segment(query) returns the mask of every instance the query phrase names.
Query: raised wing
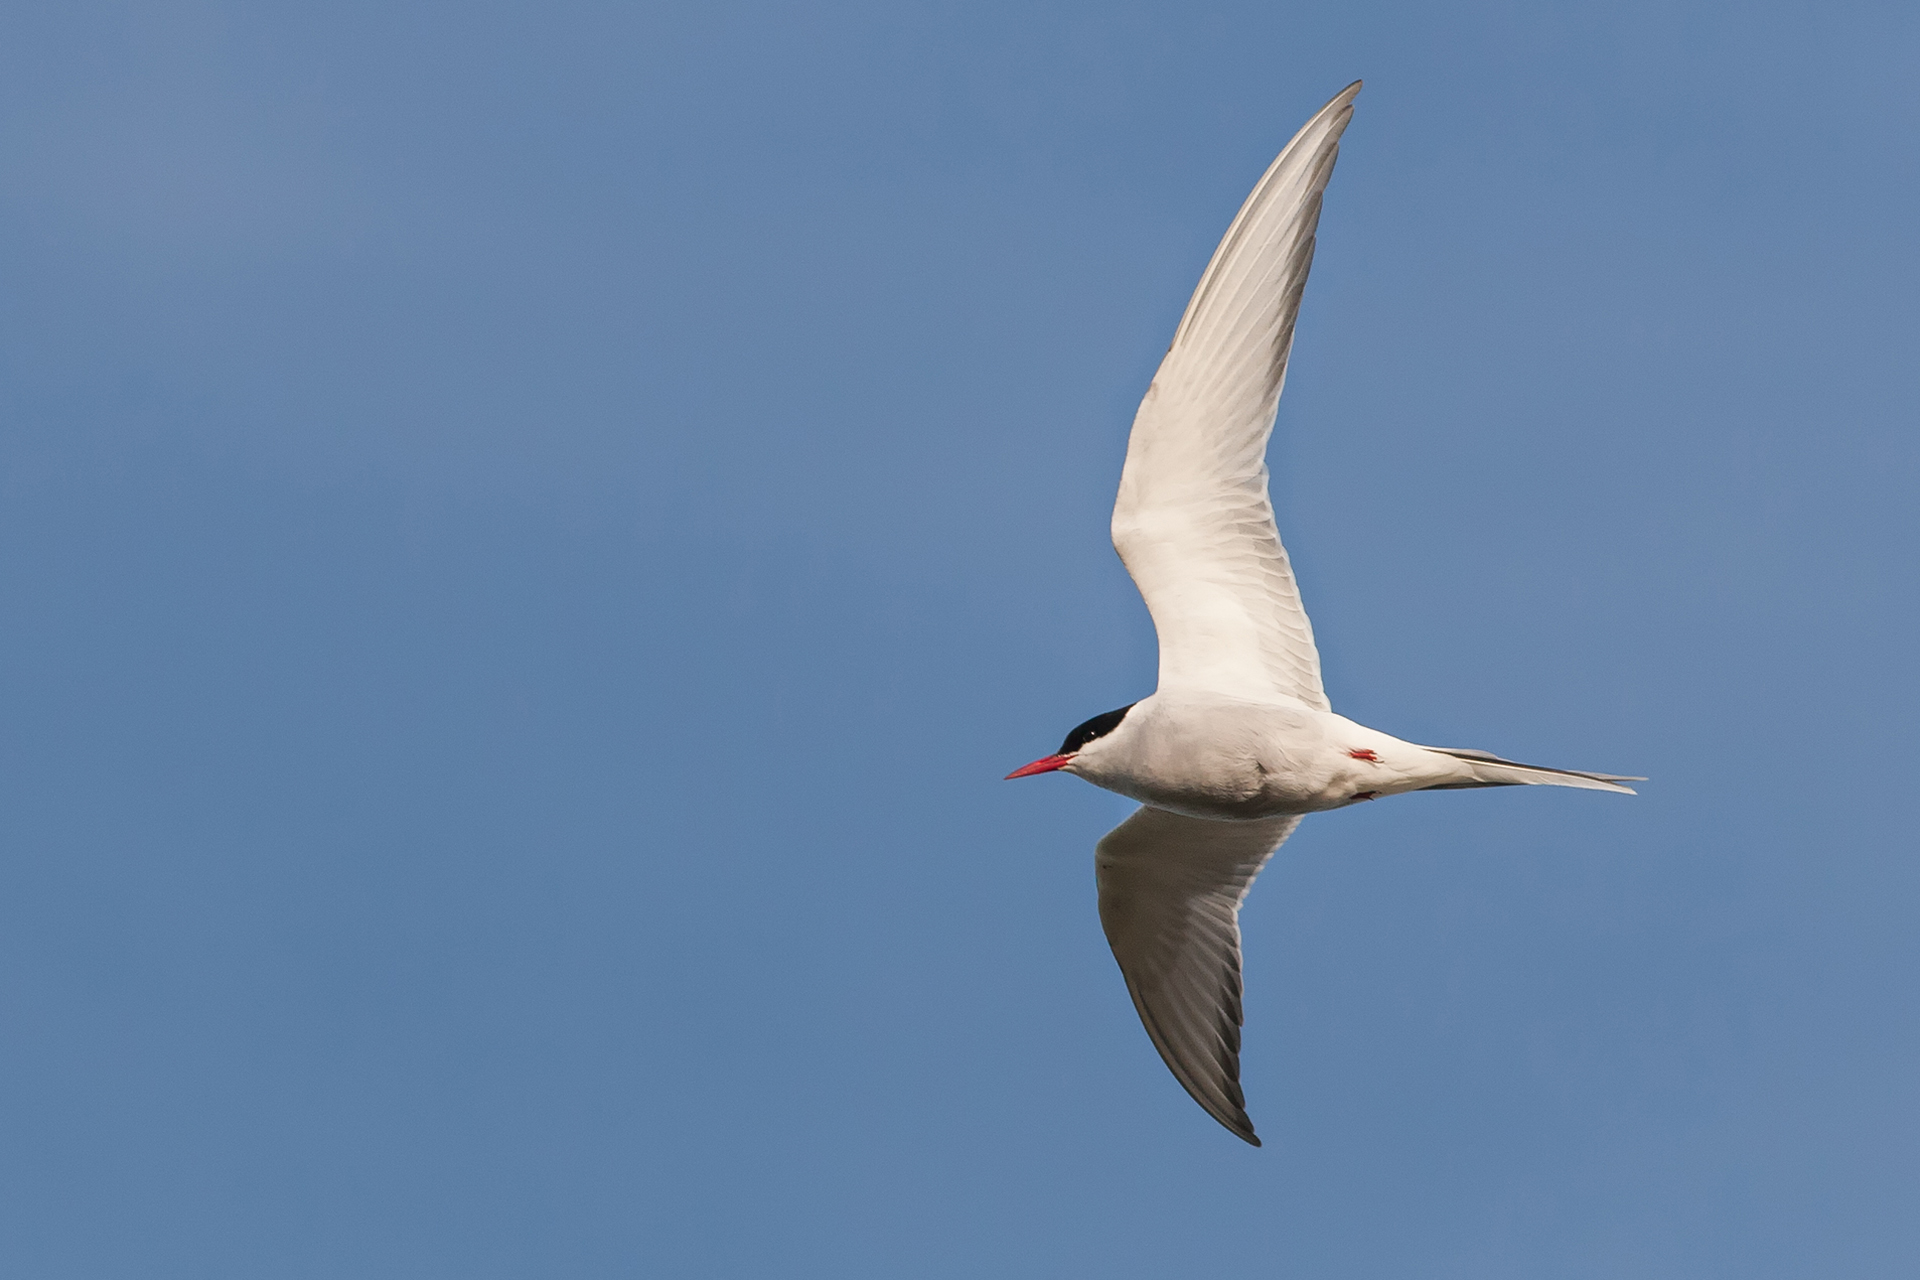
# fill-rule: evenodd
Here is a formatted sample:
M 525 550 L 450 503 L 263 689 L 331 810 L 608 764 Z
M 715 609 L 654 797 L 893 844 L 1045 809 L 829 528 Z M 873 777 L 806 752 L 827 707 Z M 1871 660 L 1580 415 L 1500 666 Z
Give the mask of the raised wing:
M 1259 1146 L 1239 1083 L 1240 1028 L 1242 1023 L 1239 908 L 1260 869 L 1299 823 L 1298 815 L 1241 822 L 1201 820 L 1145 806 L 1100 840 L 1095 854 L 1100 918 L 1141 1020 L 1164 1061 L 1192 1097 L 1218 1121 L 1252 1145 Z
M 1272 516 L 1265 453 L 1281 392 L 1300 301 L 1311 263 L 1322 199 L 1360 83 L 1356 81 L 1327 104 L 1288 144 L 1248 197 L 1204 272 L 1172 342 L 1135 418 L 1112 525 L 1114 544 L 1149 607 L 1160 640 L 1159 686 L 1262 699 L 1277 695 L 1328 711 L 1313 635 Z

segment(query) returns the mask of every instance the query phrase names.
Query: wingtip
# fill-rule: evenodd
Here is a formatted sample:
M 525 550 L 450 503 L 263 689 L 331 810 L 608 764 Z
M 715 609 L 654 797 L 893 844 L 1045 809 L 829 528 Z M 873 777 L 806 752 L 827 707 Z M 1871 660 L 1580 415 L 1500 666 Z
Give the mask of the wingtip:
M 1363 86 L 1363 81 L 1356 80 L 1341 90 L 1328 100 L 1303 129 L 1302 134 L 1316 122 L 1338 114 L 1350 119 L 1354 101 Z
M 1211 1115 L 1235 1136 L 1254 1147 L 1260 1147 L 1264 1144 L 1257 1134 L 1250 1116 L 1242 1109 L 1229 1113 L 1225 1113 L 1210 1106 L 1203 1104 Z

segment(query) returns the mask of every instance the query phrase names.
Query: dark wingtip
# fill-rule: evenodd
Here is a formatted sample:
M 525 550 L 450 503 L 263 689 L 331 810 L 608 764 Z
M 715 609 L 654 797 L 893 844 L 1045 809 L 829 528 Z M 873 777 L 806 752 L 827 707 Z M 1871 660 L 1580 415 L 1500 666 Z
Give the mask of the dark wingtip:
M 1232 1112 L 1225 1112 L 1203 1103 L 1203 1105 L 1214 1118 L 1237 1137 L 1254 1147 L 1261 1147 L 1263 1143 L 1257 1134 L 1250 1116 L 1242 1109 Z

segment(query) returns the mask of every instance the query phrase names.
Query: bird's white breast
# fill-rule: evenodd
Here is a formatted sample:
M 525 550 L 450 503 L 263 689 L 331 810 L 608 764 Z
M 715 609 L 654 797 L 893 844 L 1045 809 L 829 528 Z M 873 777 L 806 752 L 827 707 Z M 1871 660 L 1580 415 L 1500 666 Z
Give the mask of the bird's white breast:
M 1205 696 L 1173 697 L 1163 692 L 1138 704 L 1114 733 L 1090 745 L 1068 768 L 1096 784 L 1159 808 L 1202 818 L 1248 819 L 1321 809 L 1334 769 L 1326 738 L 1325 715 L 1294 704 L 1255 703 Z

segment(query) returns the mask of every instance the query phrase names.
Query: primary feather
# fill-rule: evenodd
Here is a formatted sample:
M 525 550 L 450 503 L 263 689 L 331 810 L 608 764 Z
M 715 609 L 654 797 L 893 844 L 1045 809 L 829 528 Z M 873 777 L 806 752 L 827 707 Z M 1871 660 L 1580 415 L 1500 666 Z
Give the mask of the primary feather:
M 1170 1070 L 1196 1101 L 1232 1132 L 1259 1146 L 1239 1082 L 1240 1029 L 1242 1024 L 1239 908 L 1260 869 L 1301 821 L 1295 816 L 1244 822 L 1215 822 L 1144 806 L 1099 842 L 1095 856 L 1101 921 L 1142 1022 Z
M 1160 687 L 1250 697 L 1286 696 L 1316 710 L 1328 710 L 1312 630 L 1273 519 L 1265 454 L 1282 388 L 1300 302 L 1311 264 L 1321 203 L 1360 84 L 1356 81 L 1322 108 L 1283 150 L 1252 191 L 1212 257 L 1134 421 L 1112 526 L 1114 544 L 1149 607 L 1160 642 Z

